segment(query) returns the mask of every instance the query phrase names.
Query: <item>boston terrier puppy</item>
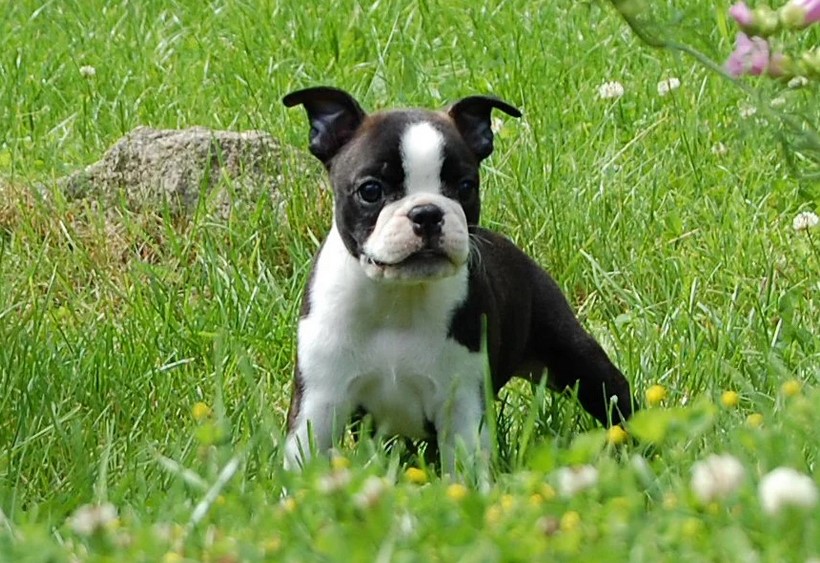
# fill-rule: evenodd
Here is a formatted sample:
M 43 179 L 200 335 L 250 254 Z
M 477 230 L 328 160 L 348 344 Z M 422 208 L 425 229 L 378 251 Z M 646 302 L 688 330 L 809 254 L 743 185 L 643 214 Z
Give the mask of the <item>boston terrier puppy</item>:
M 282 101 L 287 107 L 304 106 L 310 123 L 309 151 L 322 162 L 328 172 L 334 196 L 333 226 L 316 256 L 303 299 L 298 331 L 298 347 L 285 450 L 285 467 L 297 468 L 316 451 L 327 451 L 339 439 L 354 412 L 370 413 L 379 432 L 411 438 L 436 438 L 444 471 L 455 471 L 457 447 L 474 453 L 487 451 L 490 439 L 482 419 L 485 411 L 484 377 L 487 365 L 495 393 L 515 375 L 539 382 L 546 368 L 551 388 L 562 390 L 576 387 L 581 405 L 604 425 L 620 423 L 633 413 L 629 383 L 594 339 L 582 328 L 552 277 L 507 239 L 478 225 L 480 211 L 479 164 L 493 152 L 492 109 L 520 118 L 520 110 L 493 96 L 469 96 L 442 111 L 403 109 L 367 114 L 349 93 L 332 87 L 314 87 L 290 93 Z

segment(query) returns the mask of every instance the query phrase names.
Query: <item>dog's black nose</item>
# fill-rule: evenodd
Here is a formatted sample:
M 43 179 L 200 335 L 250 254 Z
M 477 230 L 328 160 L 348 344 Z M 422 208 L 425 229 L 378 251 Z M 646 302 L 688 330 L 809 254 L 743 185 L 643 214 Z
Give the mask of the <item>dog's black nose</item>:
M 414 232 L 417 236 L 432 237 L 441 233 L 444 222 L 444 213 L 438 206 L 431 204 L 425 204 L 413 207 L 407 214 L 413 225 Z

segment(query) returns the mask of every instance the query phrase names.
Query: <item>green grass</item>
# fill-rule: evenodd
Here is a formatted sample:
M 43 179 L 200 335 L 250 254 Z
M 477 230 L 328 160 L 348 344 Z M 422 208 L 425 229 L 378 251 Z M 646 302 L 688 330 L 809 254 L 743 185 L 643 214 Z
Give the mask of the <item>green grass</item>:
M 793 215 L 820 206 L 817 186 L 792 176 L 776 143 L 777 124 L 738 113 L 750 101 L 726 83 L 684 59 L 641 47 L 605 4 L 537 2 L 305 2 L 253 0 L 233 2 L 7 2 L 0 24 L 0 543 L 0 561 L 124 560 L 165 561 L 358 560 L 677 560 L 801 561 L 820 556 L 818 511 L 791 510 L 773 518 L 762 512 L 755 487 L 764 473 L 784 464 L 820 480 L 818 437 L 820 430 L 820 232 L 793 232 Z M 420 459 L 370 442 L 345 446 L 346 469 L 318 460 L 301 475 L 282 472 L 280 445 L 290 387 L 299 299 L 310 259 L 329 225 L 330 202 L 319 165 L 307 155 L 304 112 L 285 110 L 279 98 L 294 88 L 328 83 L 349 89 L 370 109 L 408 104 L 439 107 L 468 94 L 492 92 L 523 108 L 525 119 L 506 121 L 483 173 L 483 223 L 508 235 L 552 272 L 578 312 L 641 394 L 654 383 L 667 387 L 669 397 L 630 428 L 643 441 L 616 449 L 574 402 L 514 383 L 500 402 L 498 476 L 491 492 L 460 497 L 445 478 L 419 486 L 403 475 Z M 203 204 L 192 217 L 66 200 L 52 190 L 55 179 L 96 160 L 109 145 L 138 125 L 268 130 L 285 145 L 282 215 L 269 200 L 238 208 L 222 221 Z M 722 21 L 728 2 L 693 2 L 674 13 L 667 2 L 655 3 L 675 35 L 720 60 L 730 50 L 733 32 Z M 699 503 L 690 489 L 691 466 L 701 458 L 726 451 L 741 459 L 747 478 L 737 493 L 716 503 Z M 119 522 L 89 537 L 74 532 L 66 519 L 83 504 L 112 502 Z M 557 469 L 583 462 L 599 470 L 598 485 L 569 499 L 553 495 Z M 789 91 L 755 82 L 764 97 L 784 96 L 787 110 L 812 115 L 818 91 Z M 354 499 L 371 475 L 387 479 L 375 505 L 360 508 Z M 598 100 L 597 87 L 608 79 L 622 82 L 627 93 L 618 101 Z M 656 83 L 672 75 L 683 84 L 669 96 L 658 97 Z M 212 415 L 196 422 L 191 409 L 199 401 L 213 407 Z M 725 389 L 740 393 L 738 407 L 720 406 Z M 793 398 L 779 390 L 790 379 L 804 384 Z M 763 414 L 762 428 L 745 423 L 750 413 Z M 79 74 L 83 65 L 95 66 L 94 78 Z M 226 466 L 237 470 L 223 483 L 219 476 Z M 285 486 L 292 500 L 279 502 Z

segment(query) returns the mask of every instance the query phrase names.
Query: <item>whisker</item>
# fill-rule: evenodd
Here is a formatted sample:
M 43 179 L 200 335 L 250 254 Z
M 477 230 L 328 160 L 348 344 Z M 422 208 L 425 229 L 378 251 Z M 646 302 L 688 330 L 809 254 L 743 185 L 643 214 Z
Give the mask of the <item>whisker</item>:
M 492 244 L 475 233 L 469 233 L 468 238 L 468 242 L 470 250 L 468 257 L 468 265 L 470 269 L 477 268 L 483 268 L 483 263 L 480 249 L 482 244 Z

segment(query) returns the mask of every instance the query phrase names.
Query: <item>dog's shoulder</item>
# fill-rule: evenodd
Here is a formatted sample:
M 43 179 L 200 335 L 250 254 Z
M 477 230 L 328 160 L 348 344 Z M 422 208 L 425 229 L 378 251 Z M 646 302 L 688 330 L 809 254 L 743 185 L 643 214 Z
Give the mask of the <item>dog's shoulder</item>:
M 529 280 L 538 266 L 508 238 L 501 234 L 485 228 L 473 226 L 470 230 L 469 283 L 467 297 L 453 313 L 449 336 L 473 351 L 478 351 L 481 345 L 483 316 L 490 327 L 499 323 L 507 324 L 506 317 L 514 318 L 519 312 L 529 310 L 529 302 L 531 298 L 531 286 Z
M 500 276 L 513 282 L 516 278 L 532 276 L 535 271 L 543 269 L 535 261 L 522 250 L 509 238 L 501 234 L 483 227 L 472 227 L 470 235 L 471 245 L 470 268 L 474 278 L 481 278 L 486 277 L 488 272 L 493 272 L 492 277 Z

